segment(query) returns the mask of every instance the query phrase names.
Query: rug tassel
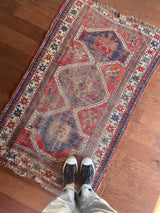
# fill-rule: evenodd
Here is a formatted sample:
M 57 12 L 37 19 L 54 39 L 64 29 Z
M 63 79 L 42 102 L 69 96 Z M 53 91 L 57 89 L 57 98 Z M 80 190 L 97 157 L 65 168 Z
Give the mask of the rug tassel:
M 147 28 L 149 28 L 154 32 L 159 34 L 160 33 L 160 29 L 158 28 L 154 25 L 152 25 L 144 21 L 136 19 L 135 17 L 131 16 L 122 15 L 119 11 L 118 13 L 117 10 L 107 5 L 103 5 L 100 1 L 99 3 L 99 0 L 93 0 L 93 2 L 95 2 L 97 6 L 98 6 L 105 9 L 115 16 L 115 17 L 125 19 L 125 20 L 130 22 L 132 23 L 139 24 Z
M 26 173 L 28 172 L 23 172 L 23 174 L 21 170 L 17 168 L 13 168 L 13 166 L 8 164 L 6 165 L 5 163 L 1 162 L 0 161 L 1 166 L 5 168 L 6 167 L 10 169 L 16 174 L 22 177 L 28 178 L 32 180 L 36 180 L 34 181 L 36 182 L 42 186 L 43 188 L 52 193 L 56 195 L 57 195 L 61 192 L 58 190 L 57 190 L 51 186 L 50 186 L 46 183 L 44 183 L 39 177 Z
M 43 188 L 52 193 L 56 195 L 57 195 L 61 192 L 57 190 L 45 183 L 38 177 L 37 176 L 33 179 L 42 186 L 42 188 Z

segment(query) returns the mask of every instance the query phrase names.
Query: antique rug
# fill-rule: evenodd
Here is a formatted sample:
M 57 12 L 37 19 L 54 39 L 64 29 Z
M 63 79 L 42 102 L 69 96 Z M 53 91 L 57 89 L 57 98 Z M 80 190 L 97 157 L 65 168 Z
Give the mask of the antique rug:
M 38 51 L 31 63 L 26 73 L 2 113 L 0 121 L 0 160 L 2 165 L 10 168 L 20 175 L 31 178 L 40 183 L 44 187 L 54 193 L 59 193 L 63 186 L 62 166 L 68 154 L 77 156 L 79 161 L 85 156 L 92 156 L 96 169 L 96 176 L 93 187 L 96 190 L 102 179 L 106 171 L 135 106 L 147 83 L 151 75 L 158 65 L 160 61 L 160 30 L 150 25 L 129 17 L 123 16 L 119 14 L 113 9 L 102 6 L 100 3 L 90 0 L 67 0 L 62 7 L 59 13 L 54 21 Z

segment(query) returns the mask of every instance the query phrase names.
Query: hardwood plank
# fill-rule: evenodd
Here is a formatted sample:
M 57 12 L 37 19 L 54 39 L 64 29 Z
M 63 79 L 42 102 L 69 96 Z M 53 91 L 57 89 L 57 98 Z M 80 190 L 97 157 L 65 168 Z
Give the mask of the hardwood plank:
M 1 24 L 8 27 L 9 28 L 15 31 L 28 37 L 37 42 L 42 42 L 43 39 L 46 33 L 46 30 L 42 29 L 41 28 L 34 25 L 20 18 L 4 13 L 0 11 L 0 24 Z
M 155 8 L 159 10 L 160 8 L 160 1 L 158 0 L 154 0 L 154 2 L 155 3 L 151 4 L 150 0 L 143 0 L 144 3 L 147 4 L 150 8 L 155 9 Z
M 144 196 L 148 194 L 147 190 L 142 191 L 142 196 L 137 197 L 136 192 L 137 194 L 137 192 L 134 187 L 129 187 L 128 184 L 126 184 L 122 183 L 120 179 L 118 179 L 120 180 L 115 183 L 117 184 L 109 183 L 105 189 L 105 194 L 103 194 L 102 198 L 106 200 L 112 207 L 118 211 L 118 213 L 149 213 L 153 212 L 154 208 L 155 205 L 159 195 L 159 192 L 151 191 L 149 192 L 153 195 L 148 199 Z M 141 181 L 137 180 L 137 182 L 141 183 Z M 115 178 L 114 176 L 111 178 Z M 141 187 L 141 186 L 142 185 L 138 186 Z
M 125 134 L 132 140 L 136 140 L 138 143 L 143 144 L 146 146 L 150 147 L 156 150 L 160 150 L 160 145 L 159 147 L 160 139 L 159 133 L 155 133 L 152 126 L 152 129 L 146 127 L 141 124 L 135 123 L 132 122 L 132 125 L 130 125 L 131 129 L 129 127 L 127 130 Z M 123 141 L 122 142 L 123 144 Z
M 134 156 L 129 155 L 131 151 L 134 153 L 135 149 L 130 151 L 128 154 L 126 151 L 126 149 L 119 147 L 119 151 L 116 155 L 114 162 L 111 166 L 102 183 L 107 183 L 104 190 L 101 192 L 101 196 L 109 202 L 113 207 L 121 212 L 143 212 L 148 213 L 153 211 L 155 203 L 159 194 L 160 189 L 159 176 L 159 171 L 154 170 L 151 165 L 147 165 L 146 163 L 142 163 L 139 159 L 134 158 Z M 122 201 L 121 208 L 119 208 L 119 205 Z M 143 158 L 143 155 L 140 156 Z M 103 187 L 104 189 L 104 184 Z
M 155 179 L 156 182 L 156 176 L 159 177 L 160 175 L 160 150 L 155 150 L 155 149 L 151 147 L 147 147 L 144 143 L 140 143 L 135 140 L 131 140 L 130 138 L 125 135 L 124 135 L 123 139 L 123 143 L 120 144 L 120 147 L 127 156 L 131 156 L 138 161 L 146 166 L 148 166 L 150 170 L 153 170 L 153 173 L 156 172 Z
M 8 174 L 1 169 L 0 172 L 0 192 L 6 195 L 11 197 L 15 200 L 19 202 L 28 207 L 32 207 L 35 211 L 39 211 L 39 213 L 54 196 L 51 193 L 49 196 L 48 192 L 45 192 L 40 189 L 34 187 L 29 184 L 26 183 L 21 180 L 19 180 L 15 177 Z
M 24 205 L 18 202 L 10 197 L 5 195 L 6 194 L 0 193 L 0 212 L 6 213 L 10 212 L 11 213 L 11 212 L 22 213 L 22 209 L 23 209 L 23 213 L 37 213 L 40 211 L 36 211 L 31 208 L 27 207 Z
M 1 0 L 0 2 L 1 10 L 2 12 L 6 12 L 8 14 L 13 15 L 15 10 L 21 5 L 17 2 L 13 0 Z
M 158 191 L 160 191 L 160 184 L 159 180 L 160 172 L 160 152 L 158 149 L 155 153 L 155 150 L 138 143 L 125 136 L 124 136 L 122 140 L 124 142 L 120 144 L 119 148 L 118 153 L 117 152 L 114 159 L 114 163 L 110 166 L 109 170 L 104 179 L 103 182 L 106 183 L 108 178 L 109 180 L 113 173 L 116 176 L 112 179 L 114 180 L 113 183 L 116 179 L 114 178 L 120 178 L 120 172 L 126 173 L 128 175 L 130 183 L 133 183 L 132 178 L 133 180 L 133 176 L 138 177 L 143 180 L 143 183 L 147 189 L 148 186 L 151 186 L 157 190 Z M 103 194 L 105 185 L 104 187 L 103 183 L 99 188 L 98 193 Z M 123 180 L 125 176 L 121 175 L 121 180 Z M 126 179 L 124 182 L 125 183 Z
M 10 91 L 11 93 L 13 85 L 16 87 L 17 83 L 17 79 L 18 80 L 20 81 L 22 77 L 22 73 L 24 72 L 22 68 L 19 68 L 15 66 L 8 63 L 6 62 L 8 61 L 3 61 L 1 60 L 0 64 L 1 68 L 0 77 L 1 82 L 0 87 L 0 91 L 4 92 L 6 91 Z M 8 70 L 12 70 L 11 71 L 7 76 L 6 74 Z
M 19 8 L 18 6 L 14 12 L 14 15 L 31 23 L 45 30 L 48 30 L 51 24 L 54 17 L 57 13 L 56 11 L 53 11 L 53 16 L 52 18 L 46 15 L 45 16 L 44 10 L 40 9 L 39 8 L 35 6 L 33 2 L 28 2 L 28 0 L 25 4 L 25 2 L 19 3 Z
M 55 12 L 57 13 L 62 5 L 65 1 L 66 0 L 57 0 L 59 1 L 51 0 L 45 0 L 47 1 L 41 0 L 23 0 L 23 5 L 25 4 L 26 6 L 26 4 L 30 5 L 32 4 L 36 7 L 46 15 L 52 18 L 53 18 L 53 11 L 57 11 Z M 20 0 L 14 0 L 17 2 L 21 4 L 22 1 Z
M 24 72 L 23 68 L 20 67 L 15 65 L 16 64 L 9 63 L 11 62 L 4 60 L 6 59 L 1 58 L 0 62 L 1 66 L 1 71 L 0 76 L 3 78 L 9 77 L 10 78 L 15 78 L 16 80 L 17 76 L 19 79 L 21 76 L 21 74 L 19 74 Z M 9 69 L 13 71 L 9 73 L 7 77 L 6 74 L 8 70 Z
M 8 44 L 13 47 L 19 49 L 21 51 L 22 51 L 27 54 L 32 54 L 33 49 L 35 48 L 36 42 L 26 36 L 23 35 L 5 26 L 1 25 L 0 24 L 1 32 L 0 37 L 0 41 L 4 42 L 4 43 Z
M 6 105 L 10 97 L 9 95 L 5 94 L 4 93 L 0 91 L 0 111 L 1 113 L 3 109 Z
M 156 150 L 160 150 L 160 141 L 159 128 L 159 124 L 158 120 L 160 119 L 160 114 L 159 107 L 160 101 L 154 100 L 156 99 L 149 97 L 151 98 L 145 98 L 143 104 L 144 104 L 146 109 L 143 111 L 140 117 L 138 122 L 130 121 L 130 124 L 126 131 L 125 135 L 132 140 L 133 140 L 140 144 L 143 144 L 148 147 L 152 148 Z M 152 102 L 148 102 L 149 99 Z M 148 104 L 148 108 L 147 106 Z
M 27 54 L 20 50 L 18 50 L 18 49 L 11 46 L 0 41 L 0 48 L 1 46 L 0 56 L 4 61 L 5 59 L 7 64 L 8 63 L 14 64 L 14 65 L 23 69 L 23 73 L 25 73 L 25 71 L 32 59 L 32 56 Z M 8 72 L 9 74 L 9 69 Z M 17 82 L 18 84 L 18 81 Z
M 145 110 L 142 115 L 140 121 L 143 126 L 147 126 L 148 129 L 152 129 L 154 126 L 154 133 L 157 133 L 157 135 L 159 134 L 160 126 L 160 121 L 158 124 L 156 119 L 160 120 L 160 112 L 156 111 L 155 110 L 153 115 L 153 111 L 154 109 L 152 106 L 152 109 Z M 159 105 L 155 106 L 158 107 L 158 106 Z M 160 100 L 159 103 L 160 105 Z

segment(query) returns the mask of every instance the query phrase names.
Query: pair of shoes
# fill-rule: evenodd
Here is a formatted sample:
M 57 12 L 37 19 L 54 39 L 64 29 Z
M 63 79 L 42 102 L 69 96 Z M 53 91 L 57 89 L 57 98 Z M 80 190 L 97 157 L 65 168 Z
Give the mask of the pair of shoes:
M 93 162 L 91 158 L 89 157 L 84 157 L 82 161 L 80 167 L 80 181 L 81 185 L 86 184 L 92 185 L 94 180 L 95 172 L 95 170 Z M 63 167 L 64 181 L 65 185 L 67 184 L 76 183 L 76 178 L 78 171 L 78 164 L 76 158 L 73 156 L 69 156 L 66 160 Z

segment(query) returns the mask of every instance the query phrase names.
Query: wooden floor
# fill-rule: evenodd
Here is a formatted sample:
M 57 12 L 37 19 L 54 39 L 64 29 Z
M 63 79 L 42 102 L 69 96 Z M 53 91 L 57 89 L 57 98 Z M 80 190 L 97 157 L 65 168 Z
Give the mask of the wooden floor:
M 121 141 L 108 172 L 105 177 L 98 190 L 98 194 L 109 202 L 112 207 L 116 209 L 119 213 L 153 213 L 160 194 L 160 68 L 153 75 L 143 95 L 136 108 L 126 131 Z M 0 54 L 0 61 L 1 65 L 0 72 L 0 110 L 2 110 L 24 73 L 47 31 L 52 21 L 65 0 L 0 0 L 0 45 L 1 49 Z M 40 187 L 40 186 L 27 179 L 18 176 L 8 169 L 0 169 L 0 212 L 7 213 L 39 213 L 54 196 Z M 107 4 L 113 7 L 123 14 L 132 16 L 155 25 L 160 28 L 160 0 L 100 0 L 103 4 Z

